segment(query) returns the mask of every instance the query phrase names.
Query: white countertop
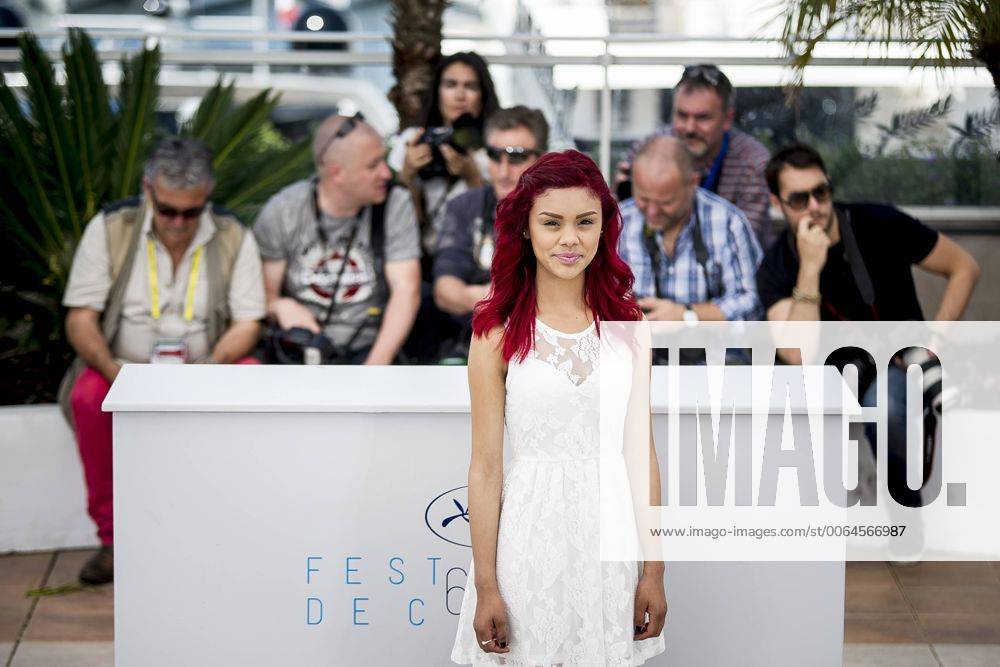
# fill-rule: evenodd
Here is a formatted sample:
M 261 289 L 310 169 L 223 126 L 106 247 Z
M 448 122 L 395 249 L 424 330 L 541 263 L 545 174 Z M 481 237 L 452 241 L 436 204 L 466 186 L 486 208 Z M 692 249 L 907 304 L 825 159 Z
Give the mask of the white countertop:
M 399 413 L 406 412 L 466 413 L 470 410 L 466 367 L 412 366 L 367 367 L 363 366 L 185 365 L 126 364 L 122 369 L 103 405 L 105 411 L 125 412 L 321 412 Z M 771 396 L 772 379 L 795 378 L 799 368 L 755 366 L 751 375 L 751 367 L 725 367 L 726 376 L 739 382 L 752 381 L 751 400 L 735 403 L 737 413 L 785 413 L 785 398 Z M 789 401 L 791 413 L 858 413 L 857 402 L 850 401 L 846 411 L 839 403 L 839 397 L 820 393 L 824 374 L 838 382 L 835 369 L 812 366 L 803 368 L 807 396 L 816 397 L 808 407 L 800 398 Z M 706 371 L 705 367 L 654 367 L 652 378 L 653 412 L 667 413 L 671 373 L 678 373 L 679 388 L 695 386 L 690 379 Z M 679 391 L 681 412 L 693 412 L 696 402 L 693 391 Z

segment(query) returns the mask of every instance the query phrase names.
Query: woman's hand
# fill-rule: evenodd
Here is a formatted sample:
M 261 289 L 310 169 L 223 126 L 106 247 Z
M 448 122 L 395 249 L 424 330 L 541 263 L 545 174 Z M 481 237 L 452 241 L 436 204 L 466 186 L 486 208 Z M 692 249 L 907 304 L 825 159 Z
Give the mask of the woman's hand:
M 426 143 L 419 142 L 424 132 L 423 128 L 417 128 L 416 134 L 407 142 L 405 157 L 403 167 L 399 175 L 400 181 L 408 185 L 412 180 L 415 174 L 422 168 L 431 162 L 432 158 L 432 154 L 431 147 Z
M 506 608 L 497 589 L 492 589 L 481 591 L 477 589 L 477 603 L 473 626 L 480 648 L 486 653 L 508 653 L 508 629 Z
M 470 187 L 477 187 L 483 184 L 482 176 L 471 153 L 467 154 L 460 153 L 451 146 L 443 143 L 440 147 L 441 154 L 445 161 L 446 167 L 452 175 L 466 181 Z
M 635 633 L 634 640 L 637 641 L 658 636 L 664 627 L 667 608 L 662 575 L 644 573 L 638 583 L 635 596 L 634 617 Z

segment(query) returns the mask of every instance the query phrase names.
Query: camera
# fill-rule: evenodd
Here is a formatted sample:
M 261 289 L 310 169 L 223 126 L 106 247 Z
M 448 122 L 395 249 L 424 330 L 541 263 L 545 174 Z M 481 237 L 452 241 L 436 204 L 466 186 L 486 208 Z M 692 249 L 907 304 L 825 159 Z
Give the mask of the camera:
M 483 141 L 478 121 L 469 114 L 462 114 L 451 127 L 427 127 L 419 138 L 418 143 L 424 143 L 430 146 L 432 153 L 432 161 L 420 169 L 418 173 L 421 179 L 426 180 L 438 177 L 449 177 L 450 173 L 440 150 L 441 146 L 446 144 L 458 152 L 464 154 L 477 150 L 483 146 Z
M 332 363 L 336 357 L 336 351 L 331 341 L 321 333 L 314 333 L 305 328 L 297 327 L 285 330 L 275 325 L 268 328 L 265 338 L 267 356 L 271 363 L 299 365 L 318 365 Z
M 953 386 L 945 387 L 946 374 L 937 356 L 922 347 L 910 347 L 901 356 L 905 366 L 918 365 L 923 372 L 924 402 L 935 414 L 940 415 L 944 407 L 954 405 L 959 396 L 958 390 Z

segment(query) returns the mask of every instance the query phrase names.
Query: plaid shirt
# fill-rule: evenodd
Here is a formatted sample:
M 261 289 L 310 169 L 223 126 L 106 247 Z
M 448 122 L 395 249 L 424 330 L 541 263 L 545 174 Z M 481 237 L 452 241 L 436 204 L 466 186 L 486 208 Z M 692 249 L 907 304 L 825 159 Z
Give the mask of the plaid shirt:
M 769 192 L 764 175 L 765 168 L 770 156 L 766 148 L 750 135 L 733 128 L 730 132 L 729 148 L 723 163 L 717 186 L 717 194 L 732 203 L 744 213 L 763 248 L 768 248 L 777 236 L 770 218 Z M 627 158 L 630 164 L 635 153 L 646 140 L 658 136 L 672 136 L 671 125 L 665 125 L 640 141 L 634 142 Z
M 696 191 L 696 204 L 702 237 L 708 256 L 706 263 L 714 297 L 710 299 L 729 320 L 761 320 L 762 308 L 758 297 L 755 275 L 763 254 L 744 214 L 729 202 L 699 187 Z M 663 251 L 663 232 L 656 231 L 657 246 L 660 252 L 660 269 L 659 282 L 661 295 L 679 304 L 693 304 L 710 301 L 705 273 L 697 261 L 692 231 L 696 216 L 693 210 L 691 219 L 680 232 L 675 244 L 673 261 Z M 621 257 L 632 269 L 635 279 L 633 291 L 637 298 L 656 296 L 653 280 L 652 265 L 644 240 L 645 219 L 632 198 L 620 204 L 623 226 L 618 248 Z

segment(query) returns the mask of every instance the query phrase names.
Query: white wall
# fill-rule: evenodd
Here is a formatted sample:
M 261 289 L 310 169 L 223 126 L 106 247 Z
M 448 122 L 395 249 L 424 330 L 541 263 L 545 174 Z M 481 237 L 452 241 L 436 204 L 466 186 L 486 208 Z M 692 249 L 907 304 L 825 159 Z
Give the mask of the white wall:
M 86 495 L 82 470 L 73 434 L 56 405 L 0 407 L 0 552 L 45 550 L 96 545 L 95 528 L 86 513 Z

